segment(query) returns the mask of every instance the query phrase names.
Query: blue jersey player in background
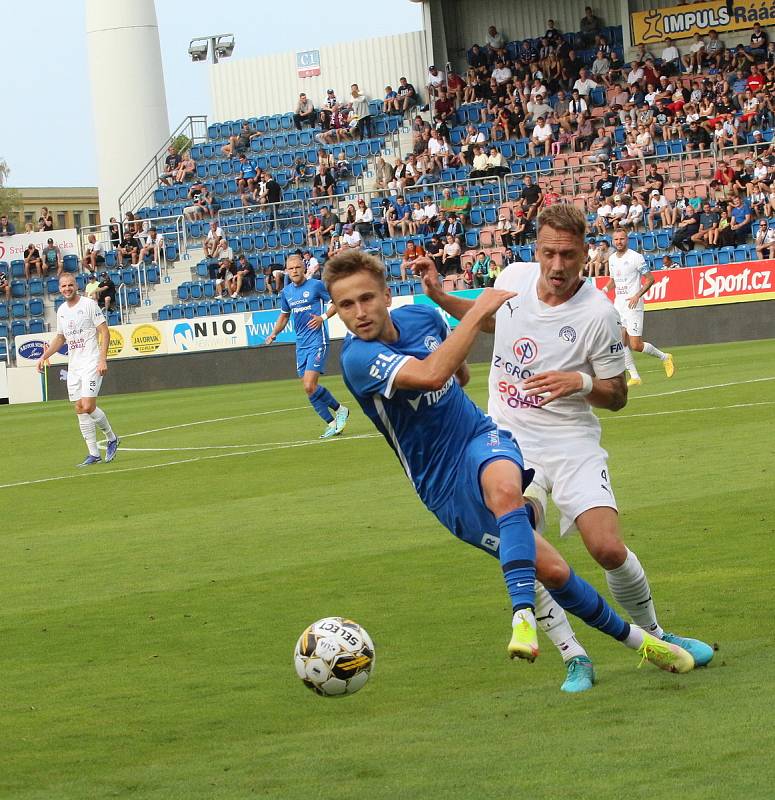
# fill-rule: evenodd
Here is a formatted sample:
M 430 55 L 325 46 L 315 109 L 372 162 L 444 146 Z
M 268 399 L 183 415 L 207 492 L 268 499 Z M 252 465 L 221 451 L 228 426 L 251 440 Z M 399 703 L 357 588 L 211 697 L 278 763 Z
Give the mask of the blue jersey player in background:
M 624 621 L 588 583 L 576 575 L 552 546 L 533 532 L 522 492 L 532 477 L 523 470 L 522 456 L 517 443 L 474 404 L 461 388 L 469 380 L 465 359 L 481 327 L 514 293 L 486 288 L 452 334 L 436 309 L 425 306 L 403 306 L 390 313 L 391 298 L 381 261 L 358 249 L 332 257 L 325 267 L 324 280 L 341 319 L 351 333 L 343 347 L 341 361 L 346 384 L 365 413 L 392 447 L 422 501 L 453 535 L 499 558 L 512 606 L 512 636 L 508 646 L 509 656 L 533 661 L 538 654 L 534 609 L 536 576 L 562 607 L 641 654 L 642 658 L 669 672 L 687 672 L 695 666 L 691 655 L 676 645 L 667 643 Z
M 339 403 L 329 390 L 319 384 L 319 376 L 324 373 L 328 350 L 328 338 L 324 323 L 335 311 L 328 312 L 330 297 L 321 280 L 305 278 L 305 266 L 301 256 L 293 255 L 287 259 L 286 270 L 291 282 L 281 291 L 281 313 L 271 333 L 265 340 L 265 344 L 271 344 L 292 318 L 296 337 L 296 350 L 297 374 L 302 380 L 304 389 L 313 408 L 327 424 L 321 438 L 329 438 L 342 432 L 347 422 L 349 411 L 345 406 Z

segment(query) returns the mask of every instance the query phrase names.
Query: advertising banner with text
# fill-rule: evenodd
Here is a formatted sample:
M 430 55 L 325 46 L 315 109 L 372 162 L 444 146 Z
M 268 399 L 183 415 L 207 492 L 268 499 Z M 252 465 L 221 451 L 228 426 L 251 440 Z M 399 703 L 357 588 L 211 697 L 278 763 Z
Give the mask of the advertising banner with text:
M 41 252 L 47 245 L 48 238 L 53 238 L 55 246 L 59 247 L 62 256 L 71 254 L 78 255 L 76 229 L 64 229 L 50 231 L 27 233 L 18 233 L 12 236 L 0 237 L 0 261 L 8 262 L 24 258 L 24 251 L 32 242 Z
M 708 1 L 631 13 L 633 43 L 638 44 L 662 43 L 668 35 L 676 40 L 690 38 L 696 33 L 704 37 L 712 28 L 720 34 L 729 31 L 751 29 L 756 21 L 764 27 L 775 24 L 775 1 L 767 0 L 708 0 Z

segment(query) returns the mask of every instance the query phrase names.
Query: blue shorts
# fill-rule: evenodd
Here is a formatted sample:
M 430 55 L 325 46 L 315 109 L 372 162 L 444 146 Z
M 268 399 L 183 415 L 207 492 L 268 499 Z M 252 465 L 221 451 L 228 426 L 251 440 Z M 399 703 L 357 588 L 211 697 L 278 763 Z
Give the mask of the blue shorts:
M 434 512 L 440 522 L 458 538 L 497 557 L 499 553 L 499 530 L 496 518 L 485 505 L 480 482 L 480 476 L 485 466 L 495 460 L 504 459 L 514 462 L 522 471 L 522 490 L 526 489 L 532 480 L 533 470 L 525 470 L 521 451 L 511 434 L 501 429 L 495 429 L 479 435 L 469 442 L 459 463 L 455 480 L 448 500 Z
M 306 371 L 313 371 L 324 374 L 328 350 L 328 346 L 324 343 L 318 346 L 309 348 L 296 348 L 296 363 L 298 376 L 302 377 Z

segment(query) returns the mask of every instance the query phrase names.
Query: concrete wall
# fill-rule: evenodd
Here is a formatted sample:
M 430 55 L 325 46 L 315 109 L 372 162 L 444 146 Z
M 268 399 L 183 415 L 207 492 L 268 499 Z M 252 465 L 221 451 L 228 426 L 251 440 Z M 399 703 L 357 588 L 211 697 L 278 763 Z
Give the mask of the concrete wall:
M 296 378 L 293 345 L 276 345 L 266 348 L 217 351 L 145 358 L 112 362 L 102 387 L 102 395 Z M 775 300 L 648 312 L 646 318 L 647 338 L 663 347 L 775 338 Z M 479 337 L 469 360 L 473 363 L 489 362 L 492 350 L 492 337 L 483 335 Z M 66 399 L 66 385 L 59 378 L 61 367 L 51 367 L 48 376 L 49 399 Z M 328 374 L 339 374 L 339 355 L 343 340 L 332 340 L 328 364 Z

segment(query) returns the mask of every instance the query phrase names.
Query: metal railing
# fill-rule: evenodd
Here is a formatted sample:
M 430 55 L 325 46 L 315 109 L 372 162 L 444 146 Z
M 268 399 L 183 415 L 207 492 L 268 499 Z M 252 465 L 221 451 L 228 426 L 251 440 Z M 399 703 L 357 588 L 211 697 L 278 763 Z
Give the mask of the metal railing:
M 159 176 L 163 174 L 168 147 L 184 134 L 190 141 L 189 146 L 207 141 L 207 117 L 203 115 L 186 117 L 143 168 L 129 186 L 119 197 L 119 219 L 128 211 L 133 211 L 144 206 L 148 202 L 159 183 Z
M 128 299 L 128 290 L 126 284 L 122 282 L 117 289 L 117 301 L 120 318 L 120 324 L 128 324 L 131 316 L 131 311 Z
M 0 337 L 0 342 L 4 342 L 4 352 L 0 354 L 0 358 L 5 361 L 7 366 L 11 366 L 11 356 L 10 343 L 8 337 Z

